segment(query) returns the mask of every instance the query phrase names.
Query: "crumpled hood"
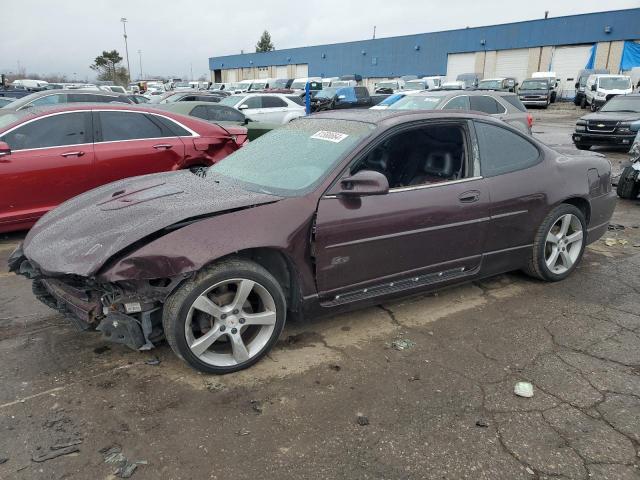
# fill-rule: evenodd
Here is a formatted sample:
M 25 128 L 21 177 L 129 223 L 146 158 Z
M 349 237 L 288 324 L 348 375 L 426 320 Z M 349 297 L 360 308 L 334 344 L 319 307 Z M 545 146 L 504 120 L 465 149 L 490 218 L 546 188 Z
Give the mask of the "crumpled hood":
M 209 174 L 203 177 L 186 170 L 174 172 L 154 174 L 117 181 L 90 191 L 69 200 L 47 214 L 30 230 L 23 244 L 23 250 L 26 257 L 46 274 L 71 274 L 90 276 L 96 273 L 109 258 L 138 241 L 165 228 L 190 218 L 273 202 L 282 198 L 273 195 L 248 191 L 226 177 Z
M 581 120 L 590 121 L 595 121 L 599 120 L 608 121 L 635 121 L 640 119 L 640 114 L 635 112 L 595 112 L 581 117 Z

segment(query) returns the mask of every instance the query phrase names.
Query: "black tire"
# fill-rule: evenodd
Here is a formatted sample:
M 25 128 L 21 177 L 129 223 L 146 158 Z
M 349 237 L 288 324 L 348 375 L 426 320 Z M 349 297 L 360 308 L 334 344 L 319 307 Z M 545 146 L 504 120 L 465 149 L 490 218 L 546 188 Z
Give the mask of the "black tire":
M 551 93 L 550 103 L 554 103 L 556 102 L 557 94 L 555 91 Z
M 623 171 L 618 181 L 617 188 L 617 195 L 623 199 L 636 199 L 640 193 L 640 185 L 639 172 L 628 165 Z
M 581 101 L 578 97 L 577 95 L 575 98 L 574 96 L 574 105 L 577 106 L 581 105 Z
M 589 150 L 591 149 L 591 145 L 584 144 L 578 143 L 575 144 L 575 145 L 577 149 L 582 150 Z
M 239 259 L 229 259 L 221 261 L 203 269 L 192 279 L 183 284 L 167 299 L 163 311 L 163 325 L 165 336 L 175 354 L 195 369 L 205 373 L 226 374 L 248 368 L 260 360 L 275 344 L 284 327 L 286 319 L 286 300 L 282 289 L 277 280 L 263 267 L 251 261 Z M 274 330 L 268 341 L 260 351 L 244 362 L 231 366 L 214 366 L 199 359 L 189 348 L 185 334 L 185 324 L 189 310 L 194 301 L 208 288 L 222 281 L 237 278 L 252 280 L 265 288 L 273 298 L 276 306 L 276 321 Z
M 591 112 L 596 112 L 598 110 L 596 105 L 594 101 L 592 101 L 590 105 L 590 108 Z
M 585 218 L 581 210 L 574 206 L 569 204 L 562 204 L 552 210 L 543 221 L 537 231 L 534 240 L 530 258 L 527 266 L 523 269 L 526 274 L 533 277 L 544 281 L 551 282 L 561 281 L 570 275 L 580 262 L 585 249 L 587 231 Z M 559 274 L 552 272 L 548 267 L 545 260 L 545 248 L 547 236 L 553 226 L 562 215 L 573 214 L 578 218 L 582 227 L 583 240 L 579 254 L 574 263 L 566 272 Z
M 580 104 L 581 109 L 586 109 L 587 104 L 586 97 L 582 97 Z

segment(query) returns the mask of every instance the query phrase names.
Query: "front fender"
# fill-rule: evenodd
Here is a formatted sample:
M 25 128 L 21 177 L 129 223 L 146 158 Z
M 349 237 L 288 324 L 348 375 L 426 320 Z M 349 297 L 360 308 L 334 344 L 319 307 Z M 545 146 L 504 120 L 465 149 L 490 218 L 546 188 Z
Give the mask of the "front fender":
M 315 213 L 315 203 L 310 199 L 304 197 L 287 199 L 277 202 L 228 213 L 196 221 L 152 240 L 148 243 L 130 252 L 115 256 L 97 275 L 98 280 L 106 282 L 168 278 L 197 271 L 216 260 L 238 252 L 259 248 L 267 248 L 282 252 L 293 262 L 300 276 L 300 284 L 304 294 L 315 292 L 315 281 L 311 264 L 310 243 L 312 219 Z

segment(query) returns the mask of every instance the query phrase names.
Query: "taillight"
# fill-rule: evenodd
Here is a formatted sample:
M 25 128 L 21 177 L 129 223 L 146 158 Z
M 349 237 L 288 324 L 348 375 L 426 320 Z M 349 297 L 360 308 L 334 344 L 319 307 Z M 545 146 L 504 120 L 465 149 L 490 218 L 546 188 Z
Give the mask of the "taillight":
M 534 121 L 533 117 L 529 112 L 527 116 L 527 121 L 529 129 L 531 129 L 533 125 Z

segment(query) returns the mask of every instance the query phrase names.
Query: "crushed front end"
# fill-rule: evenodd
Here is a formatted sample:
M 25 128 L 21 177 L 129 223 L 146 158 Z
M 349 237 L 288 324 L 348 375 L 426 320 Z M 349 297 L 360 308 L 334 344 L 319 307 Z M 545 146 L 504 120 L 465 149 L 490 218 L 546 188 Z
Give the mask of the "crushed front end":
M 171 279 L 148 280 L 107 283 L 99 283 L 95 279 L 75 275 L 55 274 L 45 274 L 33 262 L 26 258 L 20 246 L 9 256 L 9 270 L 32 280 L 32 290 L 38 300 L 61 313 L 80 331 L 98 330 L 105 340 L 125 345 L 136 350 L 149 350 L 164 337 L 162 325 L 162 309 L 167 297 L 187 276 L 183 276 Z

